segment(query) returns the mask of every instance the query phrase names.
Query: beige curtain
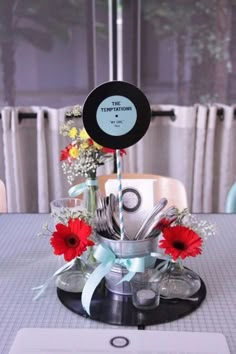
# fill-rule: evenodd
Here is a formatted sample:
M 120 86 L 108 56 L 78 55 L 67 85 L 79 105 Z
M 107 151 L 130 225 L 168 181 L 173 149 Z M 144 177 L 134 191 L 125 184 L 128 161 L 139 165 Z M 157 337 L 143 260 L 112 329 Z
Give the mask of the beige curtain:
M 166 111 L 175 110 L 175 121 L 168 117 L 157 117 L 153 118 L 147 133 L 135 146 L 131 148 L 133 154 L 130 154 L 130 149 L 124 165 L 124 169 L 128 171 L 130 165 L 133 171 L 151 173 L 177 178 L 183 182 L 186 188 L 188 197 L 188 203 L 191 207 L 192 201 L 192 186 L 194 166 L 195 133 L 196 117 L 196 107 L 161 106 L 151 106 L 154 111 Z M 129 161 L 133 158 L 133 162 Z
M 175 114 L 175 121 L 168 117 L 157 117 L 152 119 L 149 129 L 144 138 L 135 145 L 128 149 L 128 154 L 125 159 L 124 166 L 125 171 L 153 173 L 177 178 L 183 182 L 187 191 L 189 208 L 193 212 L 224 212 L 226 196 L 230 187 L 236 179 L 236 121 L 234 115 L 235 107 L 215 104 L 207 106 L 199 105 L 188 107 L 172 106 L 168 105 L 152 106 L 153 110 L 167 111 L 174 110 Z M 220 107 L 223 114 L 220 116 L 216 113 Z
M 156 117 L 151 120 L 150 126 L 144 137 L 135 145 L 127 149 L 127 155 L 123 160 L 123 172 L 142 172 L 151 173 L 173 177 L 182 181 L 186 187 L 189 207 L 192 212 L 224 212 L 226 194 L 235 180 L 236 172 L 236 121 L 234 117 L 235 106 L 213 105 L 209 106 L 197 105 L 190 107 L 185 107 L 167 105 L 151 106 L 155 110 L 164 111 L 175 110 L 175 120 L 165 117 Z M 1 151 L 0 178 L 5 181 L 7 192 L 8 212 L 49 212 L 49 202 L 58 197 L 67 196 L 69 185 L 62 171 L 59 160 L 60 150 L 67 145 L 68 141 L 60 136 L 59 129 L 65 118 L 68 107 L 57 109 L 42 107 L 14 108 L 6 107 L 1 110 Z M 19 121 L 18 112 L 30 112 L 35 113 L 37 119 L 25 119 Z M 113 170 L 113 161 L 99 169 L 98 174 L 110 174 Z M 82 119 L 77 119 L 77 126 L 82 128 Z M 216 111 L 221 107 L 223 115 L 219 116 Z M 47 119 L 43 116 L 46 111 Z
M 236 122 L 234 118 L 234 114 L 235 106 L 230 106 L 217 105 L 208 107 L 198 106 L 197 109 L 196 140 L 193 186 L 193 195 L 192 208 L 194 212 L 225 212 L 225 203 L 227 194 L 236 177 L 236 164 L 235 160 L 236 144 Z M 220 107 L 222 111 L 222 116 L 216 113 Z
M 45 107 L 6 107 L 1 110 L 1 138 L 0 142 L 3 148 L 0 153 L 3 163 L 0 167 L 0 177 L 6 184 L 8 208 L 8 212 L 49 212 L 50 208 L 50 201 L 56 198 L 68 196 L 68 190 L 70 186 L 67 181 L 66 177 L 63 173 L 60 164 L 60 151 L 68 144 L 68 140 L 59 134 L 60 127 L 65 121 L 66 111 L 67 113 L 70 107 L 65 107 L 60 109 L 56 109 Z M 106 166 L 100 167 L 98 173 L 102 174 L 110 173 L 114 170 L 112 162 Z M 19 112 L 24 113 L 34 113 L 36 118 L 25 119 L 19 120 Z M 78 118 L 75 124 L 82 129 L 82 119 Z M 45 112 L 47 116 L 45 119 Z

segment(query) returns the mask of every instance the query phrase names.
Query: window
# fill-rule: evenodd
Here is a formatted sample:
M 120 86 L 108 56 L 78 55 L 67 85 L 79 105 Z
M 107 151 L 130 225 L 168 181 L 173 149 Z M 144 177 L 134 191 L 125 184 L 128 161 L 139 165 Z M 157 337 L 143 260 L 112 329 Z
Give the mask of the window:
M 236 32 L 236 2 L 232 0 L 206 0 L 202 1 L 196 0 L 140 0 L 136 1 L 128 0 L 123 2 L 123 24 L 124 46 L 123 56 L 124 68 L 124 80 L 128 80 L 137 85 L 146 93 L 151 103 L 189 105 L 197 103 L 204 103 L 219 102 L 229 104 L 235 102 L 236 96 L 235 58 L 236 54 L 235 38 Z
M 97 85 L 109 79 L 108 46 L 108 3 L 104 0 L 95 1 L 77 0 L 34 1 L 24 0 L 17 2 L 2 0 L 0 6 L 0 29 L 1 33 L 0 46 L 1 57 L 0 62 L 0 89 L 1 105 L 47 105 L 55 107 L 77 104 L 83 102 L 88 93 Z

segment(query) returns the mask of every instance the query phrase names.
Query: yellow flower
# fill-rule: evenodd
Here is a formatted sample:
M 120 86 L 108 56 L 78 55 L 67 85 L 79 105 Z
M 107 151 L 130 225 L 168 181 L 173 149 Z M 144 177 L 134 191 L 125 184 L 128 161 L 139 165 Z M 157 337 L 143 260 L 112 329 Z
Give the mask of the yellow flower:
M 82 149 L 85 149 L 89 147 L 90 146 L 92 146 L 92 148 L 99 149 L 99 150 L 102 149 L 102 146 L 97 143 L 90 138 L 90 137 L 84 128 L 80 130 L 79 136 L 81 140 L 85 140 L 83 141 L 85 142 L 80 145 Z M 90 139 L 94 142 L 93 143 L 92 145 L 87 143 L 87 142 L 84 141 L 88 141 L 86 140 Z
M 94 141 L 93 142 L 93 146 L 96 148 L 100 150 L 101 148 L 102 150 L 102 146 L 97 143 Z
M 88 140 L 90 137 L 86 131 L 84 127 L 83 129 L 81 129 L 79 133 L 79 137 L 83 140 Z
M 74 158 L 77 158 L 79 155 L 79 149 L 76 147 L 72 147 L 69 151 L 69 155 Z
M 68 136 L 69 134 L 70 139 L 71 137 L 72 139 L 76 137 L 78 133 L 78 131 L 76 127 L 72 127 L 69 131 Z
M 80 149 L 83 150 L 87 149 L 89 146 L 90 145 L 86 142 L 84 142 L 80 144 Z

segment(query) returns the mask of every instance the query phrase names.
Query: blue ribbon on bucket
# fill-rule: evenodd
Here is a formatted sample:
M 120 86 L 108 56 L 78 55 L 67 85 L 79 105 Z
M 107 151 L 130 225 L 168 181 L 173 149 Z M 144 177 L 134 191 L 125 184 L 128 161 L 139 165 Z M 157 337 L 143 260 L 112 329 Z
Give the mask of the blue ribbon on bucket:
M 96 249 L 94 253 L 94 257 L 101 263 L 93 272 L 89 277 L 83 289 L 81 300 L 82 305 L 86 312 L 90 315 L 90 305 L 93 294 L 96 288 L 99 284 L 105 275 L 109 273 L 114 264 L 118 264 L 126 268 L 129 272 L 116 284 L 119 284 L 125 281 L 129 281 L 132 279 L 136 272 L 145 272 L 145 260 L 147 256 L 142 257 L 130 258 L 118 258 L 112 251 L 112 250 L 104 245 L 100 244 Z

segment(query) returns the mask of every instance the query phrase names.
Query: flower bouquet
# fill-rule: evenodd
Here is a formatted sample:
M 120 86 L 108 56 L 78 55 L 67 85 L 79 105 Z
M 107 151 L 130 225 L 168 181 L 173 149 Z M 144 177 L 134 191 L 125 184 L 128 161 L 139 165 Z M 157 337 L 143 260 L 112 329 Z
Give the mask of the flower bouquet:
M 207 221 L 201 220 L 189 213 L 188 209 L 183 210 L 178 212 L 178 217 L 170 224 L 166 225 L 163 223 L 161 227 L 162 235 L 161 239 L 159 241 L 159 248 L 164 250 L 164 255 L 160 255 L 160 258 L 164 258 L 164 261 L 158 264 L 157 271 L 162 273 L 161 288 L 161 295 L 169 299 L 172 298 L 189 298 L 199 290 L 201 284 L 200 279 L 197 274 L 190 270 L 183 267 L 182 260 L 188 257 L 195 257 L 201 254 L 206 241 L 208 237 L 214 235 L 216 231 L 216 226 Z
M 86 177 L 86 183 L 75 185 L 69 189 L 69 195 L 75 197 L 84 192 L 84 200 L 85 206 L 90 213 L 94 214 L 96 208 L 98 196 L 97 193 L 98 188 L 97 177 L 97 171 L 98 167 L 104 165 L 105 163 L 114 159 L 115 150 L 101 146 L 91 139 L 84 128 L 82 129 L 77 129 L 74 124 L 74 120 L 70 120 L 61 127 L 60 131 L 61 135 L 69 137 L 71 140 L 70 144 L 68 145 L 61 151 L 60 158 L 62 162 L 62 169 L 67 178 L 69 184 L 72 184 L 77 177 Z M 76 112 L 79 114 L 81 108 L 77 108 Z M 125 153 L 125 150 L 121 150 L 121 155 Z
M 54 219 L 58 221 L 53 231 L 51 231 L 48 222 L 43 227 L 43 231 L 38 234 L 40 236 L 50 236 L 50 243 L 54 251 L 54 255 L 63 256 L 66 263 L 52 275 L 44 285 L 34 288 L 34 290 L 39 290 L 39 291 L 35 298 L 36 299 L 43 293 L 51 281 L 55 278 L 57 287 L 70 292 L 81 292 L 85 283 L 93 269 L 92 264 L 94 264 L 87 259 L 93 255 L 90 251 L 94 245 L 94 241 L 92 239 L 92 222 L 91 215 L 84 209 L 75 212 L 69 208 L 63 208 L 58 212 L 53 212 L 51 215 Z

